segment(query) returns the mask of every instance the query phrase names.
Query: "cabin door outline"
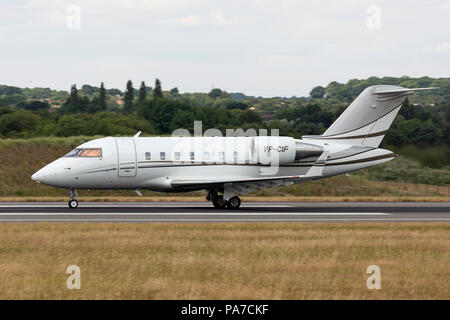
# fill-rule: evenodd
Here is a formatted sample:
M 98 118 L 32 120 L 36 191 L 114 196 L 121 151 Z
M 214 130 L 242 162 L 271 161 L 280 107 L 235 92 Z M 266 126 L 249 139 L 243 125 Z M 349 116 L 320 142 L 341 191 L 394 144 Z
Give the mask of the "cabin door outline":
M 133 138 L 116 138 L 116 143 L 118 155 L 118 177 L 132 177 L 136 176 L 137 170 L 136 153 L 136 149 L 135 142 Z

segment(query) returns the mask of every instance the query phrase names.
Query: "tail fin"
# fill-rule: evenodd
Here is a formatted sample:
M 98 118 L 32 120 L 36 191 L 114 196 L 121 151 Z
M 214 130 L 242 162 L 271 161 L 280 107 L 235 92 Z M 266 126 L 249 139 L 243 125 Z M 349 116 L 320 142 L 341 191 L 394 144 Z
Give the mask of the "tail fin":
M 437 88 L 412 88 L 412 89 L 389 85 L 375 85 L 365 89 L 321 136 L 303 136 L 302 138 L 306 140 L 328 140 L 360 146 L 375 147 L 379 146 L 386 133 L 399 111 L 406 97 L 416 91 L 432 89 Z

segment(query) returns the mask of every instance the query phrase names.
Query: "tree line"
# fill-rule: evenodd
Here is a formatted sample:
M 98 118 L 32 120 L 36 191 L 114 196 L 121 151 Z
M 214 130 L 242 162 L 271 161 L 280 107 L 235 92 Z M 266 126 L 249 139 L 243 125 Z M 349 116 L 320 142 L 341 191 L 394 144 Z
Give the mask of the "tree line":
M 417 98 L 411 97 L 411 101 L 407 100 L 383 141 L 383 145 L 402 146 L 408 145 L 427 146 L 448 146 L 450 134 L 450 79 L 416 78 L 371 78 L 364 80 L 351 80 L 344 85 L 333 81 L 325 87 L 314 87 L 308 97 L 274 98 L 249 97 L 243 94 L 235 94 L 216 88 L 207 93 L 180 93 L 177 88 L 164 91 L 160 80 L 156 79 L 153 87 L 149 87 L 143 80 L 136 90 L 131 80 L 127 81 L 124 92 L 117 89 L 107 89 L 102 81 L 99 87 L 84 85 L 79 89 L 73 84 L 69 93 L 42 88 L 26 89 L 0 85 L 0 137 L 5 138 L 48 136 L 94 135 L 131 135 L 140 130 L 145 134 L 169 134 L 177 128 L 192 129 L 194 120 L 202 120 L 204 129 L 217 128 L 223 131 L 227 128 L 280 129 L 280 134 L 299 138 L 303 135 L 323 133 L 361 91 L 369 85 L 387 83 L 411 87 L 439 85 L 442 89 L 431 92 L 425 92 Z M 56 101 L 60 100 L 60 108 L 50 109 L 51 102 L 41 98 L 51 98 Z

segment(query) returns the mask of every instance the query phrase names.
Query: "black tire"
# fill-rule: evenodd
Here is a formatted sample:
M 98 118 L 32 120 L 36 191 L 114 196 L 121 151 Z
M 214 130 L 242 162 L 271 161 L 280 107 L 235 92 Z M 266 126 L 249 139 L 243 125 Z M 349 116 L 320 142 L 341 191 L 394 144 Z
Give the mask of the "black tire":
M 74 209 L 78 207 L 78 201 L 73 199 L 69 201 L 68 204 L 68 205 L 70 209 Z
M 235 210 L 239 208 L 241 204 L 241 201 L 239 197 L 235 196 L 231 198 L 227 201 L 227 208 L 230 209 Z
M 215 198 L 214 196 L 213 203 L 214 207 L 217 208 L 221 209 L 226 207 L 227 203 L 223 198 L 223 196 L 216 196 Z

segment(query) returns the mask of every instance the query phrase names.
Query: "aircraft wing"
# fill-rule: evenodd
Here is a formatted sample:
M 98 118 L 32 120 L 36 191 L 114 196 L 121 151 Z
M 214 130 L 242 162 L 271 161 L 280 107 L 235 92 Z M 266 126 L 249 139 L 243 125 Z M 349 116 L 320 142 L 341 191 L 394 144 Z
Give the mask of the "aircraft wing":
M 275 176 L 259 178 L 250 178 L 252 177 L 244 178 L 226 179 L 218 178 L 217 180 L 187 179 L 176 179 L 171 181 L 171 185 L 174 187 L 191 187 L 199 185 L 213 185 L 235 183 L 242 183 L 261 182 L 277 180 L 281 180 L 288 179 L 293 181 L 306 180 L 310 180 L 313 178 L 320 177 L 321 175 L 316 176 L 310 175 L 296 175 L 294 176 Z
M 256 177 L 240 177 L 224 179 L 221 176 L 216 179 L 197 179 L 193 178 L 175 179 L 171 181 L 171 185 L 176 188 L 189 188 L 199 186 L 222 185 L 226 184 L 231 185 L 247 185 L 251 184 L 272 185 L 274 181 L 283 181 L 277 184 L 290 184 L 301 181 L 307 181 L 322 177 L 322 174 L 329 151 L 324 151 L 321 155 L 306 173 L 303 175 L 279 176 Z

